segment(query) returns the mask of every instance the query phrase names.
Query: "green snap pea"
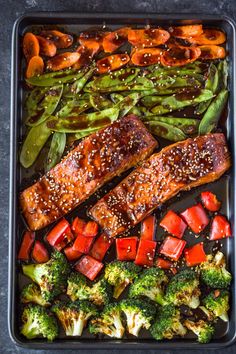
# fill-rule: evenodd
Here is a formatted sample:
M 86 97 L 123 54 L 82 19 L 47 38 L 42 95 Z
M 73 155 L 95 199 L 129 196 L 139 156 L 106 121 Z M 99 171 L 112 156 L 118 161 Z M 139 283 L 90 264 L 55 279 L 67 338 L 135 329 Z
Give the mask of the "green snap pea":
M 46 172 L 53 168 L 61 159 L 62 156 L 65 149 L 66 143 L 66 134 L 64 133 L 55 132 L 53 135 L 51 142 L 50 148 L 48 154 L 45 165 L 45 170 Z
M 32 77 L 26 80 L 27 83 L 33 86 L 52 86 L 60 84 L 62 84 L 75 81 L 84 76 L 86 70 L 68 69 L 67 70 L 63 70 L 54 72 L 47 73 L 37 76 Z
M 130 109 L 129 113 L 133 114 L 137 116 L 142 116 L 143 115 L 139 107 L 135 106 L 134 107 Z
M 59 118 L 63 118 L 69 116 L 67 115 L 73 116 L 77 116 L 81 113 L 87 110 L 92 107 L 90 101 L 86 99 L 72 99 L 65 101 L 64 105 L 63 103 L 60 109 L 57 113 L 57 115 Z
M 94 72 L 95 67 L 93 67 L 87 71 L 83 76 L 72 83 L 71 84 L 67 84 L 64 88 L 63 95 L 65 97 L 73 97 L 79 93 L 83 88 L 87 82 L 92 76 Z
M 96 110 L 103 110 L 112 106 L 112 102 L 110 100 L 103 96 L 98 93 L 93 93 L 95 94 L 90 94 L 90 96 L 89 97 L 91 106 Z
M 223 89 L 227 89 L 228 75 L 228 64 L 226 60 L 223 60 L 218 63 L 219 81 L 219 83 L 218 92 Z
M 200 122 L 198 119 L 190 118 L 175 117 L 163 116 L 159 116 L 149 115 L 151 116 L 147 116 L 143 117 L 143 121 L 146 122 L 161 122 L 169 124 L 178 128 L 182 130 L 186 135 L 190 135 L 195 134 L 197 133 L 199 124 Z
M 141 96 L 139 93 L 133 93 L 123 98 L 123 100 L 119 102 L 114 106 L 117 107 L 119 110 L 119 116 L 122 117 L 126 115 L 138 102 Z
M 115 104 L 123 100 L 124 98 L 121 94 L 117 93 L 111 93 L 110 96 L 111 99 Z
M 151 121 L 147 123 L 146 124 L 148 128 L 151 132 L 153 134 L 168 140 L 175 142 L 183 140 L 185 140 L 187 137 L 182 130 L 177 127 L 163 122 L 157 121 Z
M 151 96 L 146 96 L 141 99 L 142 104 L 147 108 L 151 108 L 158 104 L 161 104 L 163 100 L 163 96 L 159 96 L 149 95 Z

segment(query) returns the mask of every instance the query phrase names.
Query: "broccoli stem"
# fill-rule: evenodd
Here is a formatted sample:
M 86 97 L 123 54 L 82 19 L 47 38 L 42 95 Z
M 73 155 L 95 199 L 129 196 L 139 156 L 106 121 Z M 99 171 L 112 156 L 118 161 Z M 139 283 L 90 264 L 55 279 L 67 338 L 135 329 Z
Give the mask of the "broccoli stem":
M 224 313 L 218 317 L 225 322 L 228 322 L 229 320 L 228 314 L 227 313 Z
M 118 299 L 121 294 L 124 290 L 129 284 L 130 283 L 129 279 L 126 279 L 125 281 L 116 285 L 115 284 L 113 296 L 115 299 Z
M 31 339 L 35 338 L 38 334 L 38 324 L 37 320 L 33 320 L 32 322 L 28 322 L 22 327 L 22 331 L 21 332 L 26 338 Z

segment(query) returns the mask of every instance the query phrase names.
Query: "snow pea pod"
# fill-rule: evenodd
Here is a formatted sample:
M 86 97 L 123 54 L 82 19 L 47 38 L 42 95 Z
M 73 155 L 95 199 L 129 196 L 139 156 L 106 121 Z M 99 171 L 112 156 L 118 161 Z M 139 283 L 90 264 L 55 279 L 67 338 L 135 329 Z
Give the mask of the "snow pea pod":
M 127 96 L 121 101 L 117 103 L 114 107 L 115 107 L 119 109 L 119 116 L 121 117 L 126 115 L 138 102 L 141 96 L 141 94 L 139 93 L 131 93 L 131 94 Z
M 219 62 L 218 65 L 219 79 L 219 84 L 218 91 L 222 90 L 223 89 L 227 89 L 228 73 L 228 64 L 226 60 L 223 60 Z
M 182 130 L 177 127 L 163 122 L 157 121 L 153 121 L 146 123 L 146 124 L 148 128 L 151 132 L 153 134 L 171 141 L 176 142 L 181 140 L 185 140 L 187 137 Z
M 203 135 L 212 132 L 217 126 L 218 122 L 227 102 L 228 96 L 228 91 L 226 90 L 222 90 L 215 98 L 212 102 L 208 108 L 201 121 L 199 127 L 199 135 Z
M 135 106 L 134 107 L 130 109 L 129 113 L 131 113 L 140 117 L 141 116 L 143 115 L 140 109 L 138 108 L 140 107 Z
M 41 150 L 50 136 L 51 134 L 51 130 L 47 127 L 47 123 L 45 120 L 44 122 L 38 125 L 31 128 L 30 129 L 24 141 L 20 155 L 20 161 L 21 165 L 25 168 L 28 168 L 34 163 L 38 156 Z
M 65 149 L 66 143 L 66 134 L 64 133 L 55 132 L 53 135 L 51 142 L 50 148 L 48 154 L 45 165 L 45 170 L 46 172 L 53 168 L 61 159 L 62 156 Z
M 149 66 L 148 69 L 151 73 L 147 75 L 152 75 L 159 76 L 160 74 L 175 75 L 184 74 L 182 75 L 191 74 L 189 75 L 196 73 L 202 73 L 203 69 L 203 65 L 202 62 L 198 61 L 194 61 L 196 62 L 190 63 L 182 67 L 174 67 L 176 68 L 159 65 L 157 64 L 158 65 Z
M 95 94 L 90 94 L 89 97 L 90 103 L 92 107 L 96 110 L 103 110 L 112 106 L 112 102 L 110 100 L 103 96 L 98 93 L 93 93 Z
M 73 116 L 73 115 L 77 116 L 81 113 L 87 110 L 92 107 L 90 102 L 89 99 L 84 98 L 79 99 L 75 98 L 64 101 L 59 111 L 57 112 L 57 116 L 60 118 L 67 117 L 68 115 Z
M 200 122 L 198 119 L 190 118 L 175 117 L 163 116 L 164 117 L 160 116 L 149 115 L 151 116 L 147 116 L 143 117 L 143 121 L 146 122 L 161 122 L 169 124 L 176 127 L 180 129 L 187 135 L 191 135 L 197 133 L 199 124 Z
M 123 100 L 125 98 L 120 94 L 116 93 L 112 93 L 111 92 L 110 97 L 113 102 L 113 103 L 117 103 Z
M 75 81 L 71 84 L 67 84 L 64 88 L 63 95 L 65 97 L 73 97 L 79 93 L 84 87 L 87 82 L 92 76 L 94 72 L 95 68 L 96 67 L 93 67 L 87 71 L 84 75 Z
M 37 112 L 37 108 L 40 103 L 45 97 L 46 92 L 49 90 L 48 87 L 35 87 L 29 94 L 26 99 L 25 104 L 27 112 L 28 115 L 32 115 L 36 113 L 34 112 Z
M 146 96 L 141 99 L 142 104 L 147 108 L 151 108 L 158 104 L 161 104 L 163 100 L 163 96 L 159 96 L 151 95 L 150 96 Z
M 52 86 L 56 85 L 75 81 L 82 77 L 85 74 L 85 70 L 69 69 L 65 70 L 64 70 L 47 73 L 40 75 L 32 77 L 26 80 L 27 83 L 33 86 Z
M 58 85 L 60 86 L 54 86 L 50 88 L 47 88 L 47 90 L 43 90 L 44 93 L 43 96 L 39 93 L 38 99 L 33 92 L 33 95 L 35 100 L 33 103 L 33 98 L 29 96 L 30 104 L 28 101 L 27 106 L 29 110 L 29 113 L 26 119 L 25 124 L 31 126 L 35 126 L 40 124 L 48 118 L 54 112 L 58 105 L 61 98 L 62 93 L 63 89 L 63 85 Z M 37 101 L 37 105 L 35 104 Z

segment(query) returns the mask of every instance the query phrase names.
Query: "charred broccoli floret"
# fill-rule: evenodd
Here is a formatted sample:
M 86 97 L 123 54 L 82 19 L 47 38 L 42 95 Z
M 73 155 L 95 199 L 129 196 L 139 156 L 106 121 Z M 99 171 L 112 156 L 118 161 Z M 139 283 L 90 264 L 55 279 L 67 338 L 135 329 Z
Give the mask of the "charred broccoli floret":
M 214 327 L 210 324 L 202 320 L 195 322 L 189 320 L 185 320 L 184 325 L 190 330 L 196 334 L 198 338 L 198 342 L 201 343 L 208 343 L 211 339 L 214 333 Z
M 178 306 L 182 305 L 186 305 L 192 308 L 197 308 L 199 305 L 199 294 L 200 296 L 199 281 L 197 275 L 194 271 L 187 269 L 175 275 L 171 280 L 167 287 L 165 299 L 167 303 L 173 304 Z
M 141 296 L 145 296 L 158 303 L 161 305 L 165 304 L 164 303 L 164 292 L 163 290 L 164 286 L 168 281 L 168 279 L 163 270 L 158 268 L 151 268 L 144 270 L 131 286 L 129 290 L 129 297 L 133 298 Z
M 69 302 L 60 301 L 51 308 L 52 312 L 54 312 L 62 325 L 65 332 L 67 336 L 81 336 L 83 330 L 86 325 L 89 318 L 93 316 L 97 315 L 97 310 L 94 305 L 87 301 L 74 301 L 76 302 L 68 301 Z
M 151 326 L 150 331 L 152 336 L 157 340 L 168 339 L 172 339 L 174 335 L 178 335 L 183 336 L 186 334 L 186 330 L 184 326 L 182 324 L 180 320 L 180 311 L 173 305 L 163 305 L 165 306 L 161 307 L 160 311 L 153 325 Z
M 132 262 L 118 261 L 113 261 L 106 266 L 105 271 L 105 277 L 110 285 L 114 286 L 113 298 L 117 299 L 119 297 L 126 287 L 136 279 L 141 269 L 140 267 L 136 265 Z
M 128 331 L 131 335 L 138 336 L 139 332 L 140 331 L 142 327 L 146 329 L 149 329 L 154 318 L 156 312 L 156 308 L 154 304 L 152 304 L 149 302 L 145 302 L 138 299 L 129 299 L 121 301 L 120 306 L 121 306 L 121 310 L 125 313 Z
M 43 298 L 39 287 L 36 283 L 30 283 L 24 287 L 21 293 L 21 302 L 24 303 L 28 303 L 32 302 L 42 306 L 50 306 L 50 303 Z
M 105 305 L 109 303 L 112 297 L 112 288 L 110 284 L 104 279 L 100 279 L 98 282 L 94 283 L 94 284 L 90 289 L 90 295 L 89 300 L 91 301 L 95 304 L 99 306 L 101 305 Z
M 109 336 L 115 338 L 122 338 L 125 330 L 122 322 L 121 311 L 120 305 L 116 303 L 112 304 L 110 304 L 106 306 L 100 315 L 94 318 L 90 321 L 89 329 L 90 333 L 95 334 L 101 333 Z
M 214 290 L 208 295 L 203 299 L 203 306 L 199 307 L 205 312 L 209 319 L 209 320 L 213 320 L 219 317 L 220 318 L 227 323 L 228 319 L 228 313 L 227 313 L 229 309 L 229 292 L 226 290 Z
M 58 327 L 57 322 L 54 316 L 45 308 L 38 305 L 33 304 L 29 304 L 24 308 L 22 316 L 22 322 L 23 324 L 21 328 L 21 332 L 26 338 L 31 339 L 39 337 L 43 337 L 48 339 L 50 341 L 54 340 L 58 334 Z
M 200 277 L 203 282 L 210 287 L 218 289 L 219 288 L 225 288 L 229 287 L 232 277 L 230 273 L 226 268 L 226 263 L 224 255 L 222 252 L 218 251 L 215 255 L 216 256 L 210 255 L 207 256 L 207 261 L 201 264 L 200 269 Z
M 62 253 L 58 252 L 54 252 L 51 258 L 48 262 L 40 264 L 31 264 L 22 266 L 24 274 L 30 278 L 39 285 L 43 299 L 47 301 L 51 301 L 53 299 L 58 295 L 63 292 L 66 287 L 66 282 L 68 274 L 70 269 L 66 259 Z

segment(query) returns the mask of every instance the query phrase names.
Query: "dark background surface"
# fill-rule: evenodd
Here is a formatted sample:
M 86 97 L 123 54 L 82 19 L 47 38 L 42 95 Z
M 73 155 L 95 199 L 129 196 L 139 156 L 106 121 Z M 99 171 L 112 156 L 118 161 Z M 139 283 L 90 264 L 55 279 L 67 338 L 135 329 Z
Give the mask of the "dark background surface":
M 136 0 L 80 0 L 82 1 L 70 0 L 0 0 L 0 51 L 1 55 L 0 76 L 0 180 L 0 228 L 1 232 L 0 255 L 0 353 L 35 353 L 40 351 L 25 350 L 17 347 L 11 342 L 8 334 L 7 323 L 7 273 L 8 259 L 7 255 L 8 245 L 8 216 L 9 152 L 9 133 L 10 111 L 10 80 L 11 58 L 11 34 L 13 24 L 16 18 L 26 12 L 39 11 L 97 12 L 137 12 L 143 14 L 150 12 L 163 13 L 198 13 L 227 15 L 236 20 L 236 0 L 222 0 L 218 1 L 212 0 Z M 219 353 L 229 354 L 236 353 L 236 344 L 225 349 L 210 351 L 195 351 L 196 354 Z M 103 350 L 102 353 L 118 354 L 118 350 Z M 171 354 L 173 352 L 160 350 L 159 353 Z M 157 351 L 151 350 L 144 352 L 151 354 Z M 186 354 L 192 349 L 190 347 L 188 351 L 181 351 L 181 353 Z M 135 354 L 139 354 L 143 351 L 137 349 Z M 132 351 L 124 350 L 123 353 L 127 354 Z M 58 353 L 58 351 L 48 351 L 51 353 Z M 87 353 L 92 353 L 92 350 L 88 350 Z M 74 352 L 68 350 L 67 353 Z

